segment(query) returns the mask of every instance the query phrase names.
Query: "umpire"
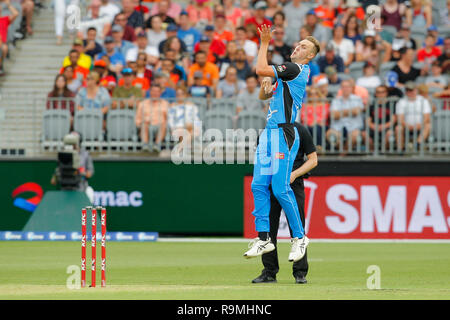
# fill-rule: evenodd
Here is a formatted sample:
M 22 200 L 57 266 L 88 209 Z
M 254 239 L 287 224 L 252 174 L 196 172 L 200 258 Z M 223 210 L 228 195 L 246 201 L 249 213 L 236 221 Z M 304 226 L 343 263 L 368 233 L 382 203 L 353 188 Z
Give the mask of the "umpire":
M 294 124 L 298 131 L 300 140 L 300 146 L 295 160 L 293 166 L 293 170 L 291 174 L 291 187 L 295 195 L 302 223 L 305 227 L 305 212 L 304 207 L 305 201 L 304 184 L 303 179 L 308 177 L 310 171 L 318 164 L 316 149 L 311 135 L 305 127 L 296 122 Z M 276 275 L 279 271 L 279 267 L 277 251 L 277 236 L 282 208 L 270 188 L 271 194 L 271 207 L 269 216 L 270 224 L 270 238 L 275 246 L 275 250 L 262 255 L 262 262 L 264 266 L 261 275 L 254 279 L 251 283 L 271 283 L 276 282 Z M 302 259 L 293 263 L 293 273 L 296 283 L 303 284 L 307 283 L 306 276 L 308 272 L 307 252 Z

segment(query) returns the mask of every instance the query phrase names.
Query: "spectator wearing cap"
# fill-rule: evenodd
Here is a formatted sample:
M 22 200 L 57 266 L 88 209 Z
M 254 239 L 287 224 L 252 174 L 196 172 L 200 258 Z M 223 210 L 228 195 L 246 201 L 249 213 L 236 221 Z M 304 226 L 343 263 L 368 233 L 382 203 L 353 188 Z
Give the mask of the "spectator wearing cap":
M 329 92 L 328 88 L 329 82 L 326 74 L 319 74 L 313 78 L 313 86 L 314 86 L 318 89 L 320 96 L 324 97 L 329 100 L 333 98 L 333 94 Z
M 345 65 L 343 59 L 335 53 L 334 48 L 334 47 L 330 44 L 326 46 L 325 53 L 324 55 L 319 57 L 317 63 L 321 72 L 323 73 L 328 66 L 333 66 L 336 70 L 338 72 L 344 72 Z
M 180 17 L 181 16 L 182 8 L 180 4 L 175 2 L 171 0 L 162 0 L 158 3 L 155 3 L 152 7 L 150 11 L 150 15 L 152 16 L 160 14 L 160 10 L 161 4 L 163 7 L 167 4 L 167 6 L 166 15 L 172 17 L 170 18 L 176 19 Z
M 336 17 L 336 10 L 334 6 L 333 5 L 332 1 L 328 0 L 322 0 L 321 4 L 314 9 L 314 11 L 319 19 L 322 21 L 322 25 L 328 28 L 329 28 L 333 29 L 334 23 L 334 21 Z
M 426 65 L 431 66 L 431 63 L 437 59 L 442 53 L 440 48 L 439 47 L 435 45 L 436 41 L 436 39 L 434 35 L 430 34 L 428 34 L 425 39 L 425 43 L 423 48 L 418 50 L 417 53 L 417 60 L 420 62 L 424 62 Z
M 201 37 L 201 33 L 196 29 L 192 27 L 189 18 L 187 11 L 183 10 L 180 14 L 179 19 L 179 28 L 177 32 L 177 37 L 183 41 L 186 45 L 186 47 L 189 53 L 193 53 L 195 45 L 199 42 Z
M 196 53 L 200 51 L 206 52 L 207 56 L 207 61 L 212 63 L 216 63 L 221 58 L 225 57 L 226 53 L 226 46 L 222 41 L 215 39 L 212 40 L 211 38 L 205 35 L 203 35 L 200 39 L 199 43 L 194 47 L 194 52 Z
M 436 41 L 436 42 L 434 45 L 438 47 L 442 50 L 444 46 L 444 38 L 439 36 L 439 32 L 437 27 L 435 25 L 431 25 L 427 30 L 427 33 L 430 34 L 435 37 Z
M 389 26 L 393 26 L 399 30 L 400 30 L 402 24 L 402 20 L 405 18 L 408 13 L 407 8 L 404 3 L 401 3 L 397 0 L 386 0 L 386 2 L 382 5 L 381 10 L 381 14 L 385 17 L 383 25 Z M 410 26 L 410 22 L 406 25 Z
M 365 106 L 367 106 L 369 102 L 369 97 L 370 99 L 369 93 L 367 89 L 361 86 L 357 85 L 355 79 L 351 78 L 347 80 L 351 87 L 351 93 L 356 96 L 360 98 L 364 105 Z M 342 84 L 341 82 L 341 89 L 340 89 L 337 94 L 337 98 L 343 95 Z
M 123 40 L 123 36 L 124 32 L 123 28 L 119 25 L 114 25 L 112 28 L 112 35 L 116 49 L 125 57 L 127 56 L 127 53 L 130 49 L 135 48 L 134 44 L 126 40 Z
M 60 74 L 63 73 L 65 67 L 70 66 L 72 66 L 74 72 L 73 76 L 81 81 L 86 78 L 87 74 L 89 73 L 89 69 L 85 68 L 80 65 L 79 64 L 80 58 L 80 54 L 78 50 L 72 49 L 69 53 L 68 58 L 67 56 L 68 62 L 68 64 L 64 66 L 60 69 Z
M 93 70 L 97 72 L 100 76 L 100 86 L 101 86 L 107 89 L 111 95 L 113 91 L 117 84 L 117 77 L 115 73 L 109 70 L 108 66 L 109 60 L 108 56 L 103 56 L 102 59 L 96 60 L 94 63 L 94 68 Z
M 77 77 L 74 77 L 75 73 L 74 74 L 74 69 L 72 65 L 70 65 L 63 68 L 63 70 L 62 74 L 63 74 L 66 80 L 66 84 L 68 89 L 73 93 L 76 94 L 81 86 L 82 86 L 82 75 L 79 80 Z
M 257 28 L 255 29 L 261 28 L 262 25 L 265 25 L 272 26 L 272 21 L 266 18 L 265 15 L 265 11 L 267 8 L 266 2 L 264 1 L 259 1 L 255 3 L 254 8 L 254 12 L 253 16 L 245 20 L 244 25 L 253 25 Z M 256 34 L 256 38 L 258 37 Z M 250 39 L 253 40 L 254 42 L 254 39 Z
M 362 111 L 365 109 L 361 98 L 352 93 L 353 89 L 352 84 L 349 80 L 343 80 L 341 83 L 341 88 L 342 94 L 334 99 L 332 101 L 330 108 L 330 129 L 327 131 L 326 136 L 327 140 L 331 143 L 333 142 L 333 135 L 336 140 L 338 148 L 347 138 L 347 149 L 350 150 L 355 146 L 356 146 L 358 137 L 361 136 L 361 131 L 363 128 L 363 122 Z
M 77 65 L 87 70 L 90 70 L 92 64 L 92 60 L 90 56 L 84 53 L 84 45 L 82 40 L 77 38 L 73 43 L 72 48 L 72 49 L 77 51 L 79 53 L 79 57 L 77 63 Z M 72 65 L 74 64 L 70 61 L 69 56 L 66 56 L 63 61 L 63 67 L 64 67 L 68 65 Z
M 131 61 L 130 61 L 127 67 L 127 68 L 122 69 L 121 75 L 128 75 L 130 72 L 133 77 L 132 78 L 132 85 L 142 91 L 142 95 L 144 96 L 147 91 L 150 87 L 150 83 L 149 80 L 144 77 L 136 77 L 137 71 L 137 62 Z M 123 76 L 118 82 L 119 86 L 123 85 L 124 81 Z M 126 69 L 125 73 L 122 72 Z
M 381 85 L 381 81 L 380 77 L 376 74 L 375 66 L 371 63 L 370 62 L 366 62 L 363 68 L 363 76 L 358 78 L 356 82 L 356 85 L 368 89 L 374 89 Z
M 160 54 L 164 54 L 164 49 L 166 48 L 166 51 L 170 45 L 166 47 L 166 43 L 167 43 L 169 39 L 177 38 L 179 42 L 179 50 L 178 48 L 175 50 L 180 52 L 178 53 L 182 53 L 187 52 L 187 48 L 185 43 L 180 39 L 177 36 L 178 28 L 176 24 L 169 24 L 166 30 L 166 39 L 165 39 L 159 43 L 158 48 Z
M 126 16 L 123 12 L 119 12 L 114 18 L 113 22 L 113 26 L 116 25 L 120 25 L 123 29 L 123 40 L 125 40 L 131 42 L 135 42 L 136 40 L 136 35 L 134 29 L 134 28 L 127 24 L 127 20 L 128 21 Z M 108 36 L 112 36 L 112 31 L 110 27 L 107 33 Z
M 137 35 L 136 44 L 137 45 L 129 49 L 126 54 L 125 59 L 127 61 L 137 61 L 137 57 L 139 53 L 144 53 L 147 55 L 152 56 L 159 55 L 159 53 L 157 49 L 156 48 L 149 45 L 148 42 L 147 34 L 143 31 Z
M 417 143 L 420 144 L 424 143 L 427 139 L 430 133 L 431 125 L 431 107 L 428 101 L 423 97 L 417 94 L 417 89 L 415 83 L 409 80 L 405 85 L 405 97 L 399 100 L 396 106 L 396 114 L 398 118 L 398 123 L 396 130 L 397 146 L 399 150 L 403 150 L 405 138 L 411 141 L 415 133 L 417 136 Z
M 236 30 L 236 37 L 235 41 L 238 49 L 242 48 L 245 52 L 247 58 L 247 62 L 251 65 L 252 65 L 254 60 L 257 55 L 258 51 L 258 47 L 255 42 L 252 41 L 247 39 L 247 35 L 245 27 L 238 27 Z
M 19 13 L 15 7 L 11 5 L 10 0 L 5 0 L 4 2 L 10 11 L 10 15 L 1 16 L 2 12 L 1 6 L 0 9 L 0 46 L 1 50 L 0 61 L 0 75 L 4 75 L 3 64 L 3 58 L 7 57 L 8 51 L 8 35 L 9 25 L 12 24 L 19 14 Z
M 307 0 L 293 0 L 284 6 L 283 11 L 285 15 L 287 23 L 286 28 L 286 44 L 292 45 L 298 42 L 298 33 L 303 24 L 305 20 L 306 15 L 312 8 L 312 4 Z
M 121 109 L 127 108 L 131 109 L 135 109 L 138 99 L 143 98 L 143 93 L 142 89 L 137 87 L 134 83 L 135 77 L 135 73 L 132 69 L 128 68 L 124 68 L 121 73 L 122 75 L 121 83 L 113 90 L 112 98 L 116 100 L 112 101 L 111 109 L 115 109 L 119 107 Z
M 398 82 L 396 86 L 403 87 L 406 82 L 411 81 L 415 81 L 421 74 L 421 70 L 418 69 L 412 66 L 415 58 L 415 53 L 413 49 L 402 48 L 400 51 L 400 55 L 401 55 L 400 59 L 397 63 L 392 70 L 397 73 L 398 77 Z
M 388 88 L 388 96 L 391 97 L 395 97 L 399 98 L 403 97 L 403 93 L 402 90 L 397 87 L 398 83 L 398 75 L 397 73 L 393 71 L 388 71 L 390 72 L 387 72 L 384 80 L 385 84 Z
M 207 56 L 205 52 L 200 51 L 195 54 L 194 59 L 195 63 L 193 63 L 189 70 L 188 85 L 193 85 L 193 76 L 196 71 L 201 71 L 203 76 L 202 84 L 210 87 L 215 91 L 219 78 L 219 71 L 217 66 L 211 62 L 207 61 Z
M 228 31 L 226 25 L 227 21 L 225 15 L 219 14 L 215 16 L 215 27 L 214 38 L 222 41 L 226 43 L 233 40 L 234 38 L 234 34 L 229 29 Z
M 158 84 L 154 84 L 150 90 L 150 98 L 144 100 L 139 103 L 136 111 L 135 122 L 140 132 L 141 141 L 144 145 L 149 143 L 149 131 L 151 126 L 153 131 L 156 135 L 155 143 L 158 151 L 160 150 L 160 146 L 166 134 L 167 118 L 167 113 L 169 105 L 161 96 L 163 90 L 162 86 Z
M 194 0 L 193 2 L 186 7 L 186 11 L 188 12 L 189 18 L 193 26 L 200 26 L 202 25 L 211 24 L 213 20 L 213 13 L 210 7 L 205 4 L 209 1 L 207 0 Z
M 108 57 L 110 61 L 110 65 L 109 67 L 112 71 L 117 73 L 121 71 L 124 66 L 126 66 L 126 62 L 124 57 L 120 51 L 118 51 L 115 45 L 114 40 L 112 37 L 108 36 L 105 38 L 104 45 L 104 51 L 97 56 L 98 59 L 102 58 L 104 55 L 108 56 Z
M 231 66 L 227 68 L 224 79 L 219 81 L 217 87 L 216 94 L 216 98 L 232 98 L 238 96 L 239 94 L 246 86 L 245 82 L 241 80 L 237 77 L 237 69 Z
M 400 52 L 399 54 L 400 49 L 404 48 L 411 48 L 415 50 L 417 49 L 417 45 L 415 39 L 411 38 L 411 34 L 409 26 L 405 23 L 402 23 L 401 28 L 397 33 L 392 42 L 392 54 L 391 61 L 398 61 L 400 58 Z
M 325 68 L 324 72 L 330 85 L 337 85 L 341 83 L 341 80 L 335 67 L 331 65 Z
M 96 41 L 97 35 L 97 29 L 93 27 L 92 27 L 87 30 L 87 34 L 86 39 L 83 40 L 84 49 L 84 53 L 88 55 L 94 60 L 97 54 L 101 53 L 103 50 L 102 46 Z
M 195 71 L 193 77 L 193 83 L 192 85 L 188 87 L 188 93 L 191 97 L 196 98 L 207 98 L 209 99 L 211 95 L 211 91 L 209 87 L 210 86 L 203 85 L 203 73 L 200 71 Z
M 350 40 L 345 38 L 345 29 L 342 24 L 338 24 L 333 28 L 332 33 L 332 39 L 330 42 L 336 54 L 342 58 L 346 67 L 347 67 L 354 61 L 355 55 L 355 48 L 353 42 Z
M 134 28 L 134 30 L 135 34 L 136 34 L 144 30 L 144 25 L 145 27 L 143 15 L 142 13 L 135 10 L 135 5 L 133 0 L 122 0 L 123 13 L 127 19 L 127 24 Z
M 321 48 L 325 48 L 328 41 L 330 40 L 331 36 L 331 31 L 330 29 L 325 27 L 319 23 L 319 20 L 314 11 L 315 10 L 311 10 L 307 12 L 305 21 L 305 25 L 307 25 L 310 29 L 311 27 L 312 36 L 316 38 L 320 43 L 321 44 Z

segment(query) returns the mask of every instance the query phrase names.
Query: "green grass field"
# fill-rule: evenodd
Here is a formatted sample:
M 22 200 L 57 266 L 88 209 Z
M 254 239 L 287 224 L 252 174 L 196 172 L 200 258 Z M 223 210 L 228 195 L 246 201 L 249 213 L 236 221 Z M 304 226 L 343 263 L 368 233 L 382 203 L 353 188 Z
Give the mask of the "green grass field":
M 260 274 L 262 267 L 260 259 L 246 260 L 241 256 L 246 248 L 246 243 L 215 243 L 171 242 L 137 243 L 113 242 L 107 243 L 107 288 L 100 288 L 99 283 L 100 278 L 99 263 L 97 269 L 97 288 L 67 289 L 66 282 L 69 275 L 65 272 L 70 265 L 79 265 L 81 248 L 79 242 L 0 242 L 0 299 L 218 299 L 365 299 L 450 299 L 450 245 L 434 243 L 316 243 L 312 241 L 308 251 L 310 268 L 307 285 L 296 285 L 291 274 L 292 266 L 287 260 L 290 244 L 279 243 L 280 269 L 276 284 L 251 284 L 251 280 Z M 381 270 L 381 290 L 368 290 L 366 284 L 369 276 L 366 272 L 369 265 L 378 265 Z M 90 270 L 86 278 L 90 283 Z M 96 257 L 100 258 L 100 248 Z

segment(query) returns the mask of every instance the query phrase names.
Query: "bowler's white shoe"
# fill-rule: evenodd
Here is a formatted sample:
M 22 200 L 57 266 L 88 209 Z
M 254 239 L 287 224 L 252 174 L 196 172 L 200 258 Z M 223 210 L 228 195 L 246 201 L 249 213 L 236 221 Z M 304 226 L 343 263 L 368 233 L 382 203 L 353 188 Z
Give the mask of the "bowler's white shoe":
M 303 238 L 299 239 L 298 237 L 291 239 L 291 245 L 292 243 L 291 250 L 289 256 L 289 260 L 290 262 L 294 262 L 298 261 L 303 258 L 306 252 L 306 249 L 308 245 L 310 240 L 305 235 Z
M 270 238 L 266 241 L 260 240 L 258 236 L 250 242 L 248 247 L 251 248 L 246 252 L 244 253 L 244 257 L 247 258 L 251 258 L 259 256 L 265 253 L 272 252 L 275 248 L 274 244 L 271 242 Z

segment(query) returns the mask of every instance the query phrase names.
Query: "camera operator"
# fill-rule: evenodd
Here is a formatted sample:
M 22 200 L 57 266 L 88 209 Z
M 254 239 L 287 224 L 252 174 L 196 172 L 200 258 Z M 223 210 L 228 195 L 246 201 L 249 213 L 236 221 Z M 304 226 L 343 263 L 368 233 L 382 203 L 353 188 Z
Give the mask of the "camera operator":
M 79 133 L 74 131 L 64 137 L 64 151 L 58 153 L 58 167 L 56 168 L 51 180 L 51 185 L 59 185 L 62 190 L 73 190 L 85 192 L 92 204 L 94 200 L 94 190 L 89 186 L 88 181 L 94 174 L 94 170 L 93 161 L 88 152 L 80 147 L 81 143 L 81 137 Z

